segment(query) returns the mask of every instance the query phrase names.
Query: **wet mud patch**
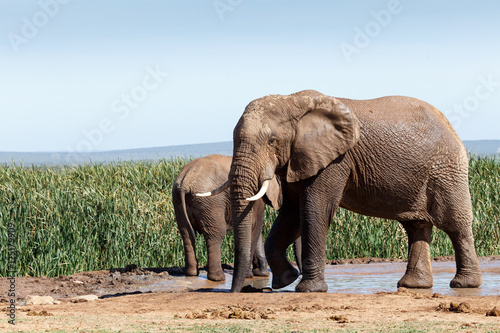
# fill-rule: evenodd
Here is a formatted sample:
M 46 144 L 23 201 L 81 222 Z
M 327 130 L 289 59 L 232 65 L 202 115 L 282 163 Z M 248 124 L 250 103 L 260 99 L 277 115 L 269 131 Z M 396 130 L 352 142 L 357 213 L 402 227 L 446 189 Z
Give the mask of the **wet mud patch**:
M 146 293 L 180 292 L 187 291 L 194 293 L 228 293 L 231 287 L 232 275 L 232 265 L 223 265 L 227 280 L 223 282 L 208 281 L 205 270 L 200 266 L 200 275 L 196 277 L 186 277 L 180 267 L 162 268 L 141 268 L 133 264 L 124 267 L 98 271 L 77 273 L 70 276 L 48 277 L 16 277 L 16 302 L 20 305 L 24 304 L 26 296 L 31 295 L 49 296 L 62 301 L 85 295 L 95 295 L 102 299 Z M 414 298 L 436 298 L 440 295 L 449 296 L 477 296 L 500 295 L 500 255 L 480 258 L 483 281 L 481 288 L 461 289 L 449 288 L 449 281 L 453 278 L 456 264 L 452 261 L 442 261 L 450 257 L 439 258 L 433 262 L 434 288 L 428 289 L 396 290 L 397 282 L 405 272 L 406 262 L 391 259 L 376 260 L 376 258 L 352 259 L 351 262 L 363 262 L 372 264 L 345 264 L 327 265 L 325 271 L 325 279 L 328 286 L 328 293 L 362 294 L 393 293 L 400 295 L 407 294 Z M 298 280 L 286 288 L 275 290 L 271 290 L 271 277 L 256 277 L 245 281 L 246 285 L 243 291 L 247 293 L 293 293 Z M 0 279 L 0 302 L 8 302 L 8 279 Z
M 114 268 L 107 270 L 77 273 L 70 276 L 63 275 L 56 277 L 48 277 L 44 276 L 38 277 L 16 277 L 16 300 L 18 304 L 24 304 L 26 297 L 30 295 L 51 296 L 55 299 L 62 300 L 84 295 L 96 295 L 102 297 L 110 297 L 136 293 L 150 292 L 150 285 L 168 280 L 182 275 L 182 269 L 178 267 L 166 268 L 139 268 L 134 264 L 121 268 Z M 5 302 L 9 300 L 7 293 L 8 289 L 8 280 L 2 278 L 0 281 L 0 302 Z

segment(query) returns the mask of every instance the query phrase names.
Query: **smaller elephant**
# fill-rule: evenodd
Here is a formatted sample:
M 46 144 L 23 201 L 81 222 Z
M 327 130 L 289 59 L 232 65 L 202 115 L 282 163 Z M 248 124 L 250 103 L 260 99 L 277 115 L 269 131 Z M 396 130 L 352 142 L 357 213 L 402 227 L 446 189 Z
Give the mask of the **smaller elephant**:
M 220 195 L 206 196 L 214 193 L 199 194 L 217 187 L 227 181 L 233 157 L 220 155 L 210 155 L 192 161 L 185 166 L 175 180 L 172 190 L 172 195 L 177 224 L 183 241 L 185 254 L 185 274 L 189 276 L 198 276 L 198 264 L 195 252 L 195 232 L 202 234 L 205 240 L 208 256 L 207 263 L 208 279 L 214 281 L 225 281 L 225 275 L 222 269 L 221 260 L 221 244 L 227 232 L 232 229 L 231 218 L 230 191 L 221 186 L 219 190 Z M 248 270 L 247 277 L 256 276 L 269 276 L 262 241 L 262 226 L 266 202 L 275 209 L 279 209 L 281 202 L 281 191 L 279 183 L 275 177 L 269 186 L 264 197 L 256 202 L 252 209 L 253 222 L 251 251 L 253 258 L 253 270 Z

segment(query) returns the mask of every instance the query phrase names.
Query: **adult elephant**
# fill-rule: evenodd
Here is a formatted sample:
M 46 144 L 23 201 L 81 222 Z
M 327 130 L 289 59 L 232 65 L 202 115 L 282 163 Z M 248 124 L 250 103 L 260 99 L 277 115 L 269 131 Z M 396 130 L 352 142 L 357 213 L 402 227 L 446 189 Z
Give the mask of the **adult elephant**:
M 227 180 L 231 164 L 231 156 L 211 155 L 191 161 L 183 168 L 177 177 L 172 188 L 172 197 L 178 228 L 183 241 L 185 256 L 185 275 L 194 276 L 198 275 L 198 263 L 195 254 L 195 231 L 203 235 L 207 248 L 207 279 L 215 281 L 225 281 L 225 275 L 222 269 L 221 260 L 221 244 L 227 232 L 231 228 L 230 193 L 223 188 L 219 188 L 220 195 L 209 197 L 202 197 L 212 193 L 197 195 L 221 184 Z M 250 262 L 245 275 L 269 276 L 264 251 L 261 232 L 266 202 L 278 210 L 281 202 L 281 193 L 279 184 L 274 176 L 265 196 L 257 201 L 252 205 L 251 230 L 251 250 L 253 270 L 250 270 Z
M 328 227 L 338 206 L 366 215 L 396 220 L 401 222 L 408 235 L 408 263 L 406 272 L 397 285 L 412 288 L 429 288 L 433 285 L 429 244 L 432 226 L 436 226 L 448 234 L 454 246 L 457 270 L 450 287 L 478 287 L 482 282 L 472 234 L 472 213 L 468 182 L 468 157 L 462 142 L 443 114 L 431 105 L 413 98 L 396 96 L 367 100 L 355 100 L 326 96 L 316 91 L 308 90 L 289 95 L 271 95 L 252 101 L 246 108 L 234 130 L 234 152 L 230 175 L 232 220 L 235 239 L 235 269 L 231 291 L 239 292 L 242 287 L 246 269 L 250 261 L 252 213 L 254 194 L 277 174 L 281 179 L 283 190 L 283 205 L 265 244 L 266 257 L 273 274 L 272 288 L 281 288 L 290 284 L 298 277 L 298 271 L 287 261 L 285 250 L 297 237 L 302 236 L 302 278 L 295 291 L 306 292 L 327 291 L 327 286 L 324 280 L 324 257 Z

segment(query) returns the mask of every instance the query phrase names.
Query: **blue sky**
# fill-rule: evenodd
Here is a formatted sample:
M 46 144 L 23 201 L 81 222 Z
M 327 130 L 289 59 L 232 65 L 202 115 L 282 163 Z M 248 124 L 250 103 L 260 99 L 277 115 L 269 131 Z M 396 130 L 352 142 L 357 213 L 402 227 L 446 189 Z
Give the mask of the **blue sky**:
M 66 0 L 8 1 L 0 3 L 0 98 L 1 104 L 0 151 L 97 151 L 227 141 L 232 140 L 232 130 L 250 100 L 270 94 L 287 94 L 306 89 L 314 89 L 332 96 L 360 99 L 374 98 L 387 95 L 404 95 L 416 97 L 431 103 L 446 114 L 463 140 L 500 139 L 500 3 L 496 1 L 353 1 L 175 0 L 124 1 Z

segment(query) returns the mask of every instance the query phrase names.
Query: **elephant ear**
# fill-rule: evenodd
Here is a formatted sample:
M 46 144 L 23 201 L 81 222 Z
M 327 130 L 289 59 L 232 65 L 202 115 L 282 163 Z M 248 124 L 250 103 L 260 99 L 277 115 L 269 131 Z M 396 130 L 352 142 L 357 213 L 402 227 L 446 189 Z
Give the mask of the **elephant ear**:
M 360 124 L 356 116 L 351 112 L 347 106 L 336 99 L 325 95 L 313 97 L 307 96 L 297 96 L 298 101 L 295 105 L 300 105 L 304 112 L 296 124 L 296 136 L 291 148 L 290 158 L 287 173 L 287 182 L 294 182 L 308 178 L 315 175 L 327 166 L 333 161 L 353 147 L 359 139 L 360 133 Z
M 270 183 L 265 195 L 263 198 L 264 198 L 265 203 L 273 207 L 273 209 L 278 210 L 280 209 L 282 202 L 282 197 L 281 186 L 279 180 L 277 176 L 274 176 Z

